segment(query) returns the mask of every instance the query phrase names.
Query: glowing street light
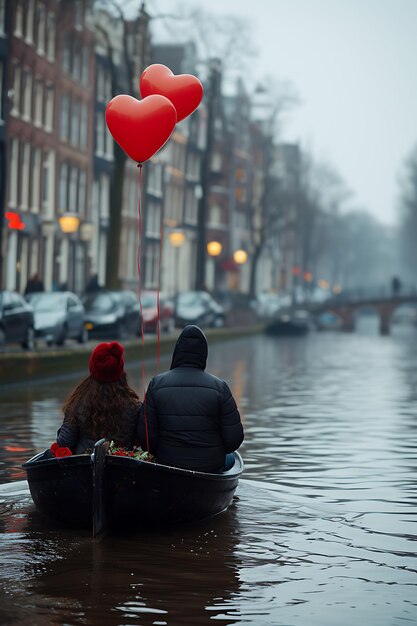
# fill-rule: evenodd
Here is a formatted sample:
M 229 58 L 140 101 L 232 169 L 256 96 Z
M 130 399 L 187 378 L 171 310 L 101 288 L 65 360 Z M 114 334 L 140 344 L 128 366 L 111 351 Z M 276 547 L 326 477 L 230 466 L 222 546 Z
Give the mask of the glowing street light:
M 330 286 L 328 281 L 324 279 L 320 279 L 318 282 L 318 286 L 322 289 L 325 290 L 329 289 Z
M 213 257 L 218 256 L 221 254 L 222 250 L 222 245 L 220 242 L 216 241 L 210 241 L 207 245 L 207 251 L 209 255 Z
M 174 247 L 179 248 L 183 244 L 185 239 L 185 235 L 183 231 L 178 229 L 174 229 L 176 230 L 172 230 L 169 234 L 169 237 L 170 241 L 173 246 Z
M 240 265 L 245 264 L 247 260 L 248 256 L 245 250 L 241 249 L 237 249 L 233 254 L 233 258 L 235 262 L 236 263 Z
M 332 290 L 334 294 L 340 294 L 342 292 L 342 288 L 341 285 L 337 284 L 335 284 Z
M 186 237 L 184 232 L 180 229 L 173 229 L 169 234 L 169 238 L 172 245 L 175 249 L 175 256 L 174 263 L 175 261 L 174 274 L 174 294 L 176 298 L 179 291 L 179 283 L 180 261 L 180 248 L 183 244 Z
M 77 215 L 73 213 L 68 212 L 63 214 L 59 217 L 59 221 L 60 227 L 62 232 L 69 234 L 77 232 L 80 223 L 80 219 Z

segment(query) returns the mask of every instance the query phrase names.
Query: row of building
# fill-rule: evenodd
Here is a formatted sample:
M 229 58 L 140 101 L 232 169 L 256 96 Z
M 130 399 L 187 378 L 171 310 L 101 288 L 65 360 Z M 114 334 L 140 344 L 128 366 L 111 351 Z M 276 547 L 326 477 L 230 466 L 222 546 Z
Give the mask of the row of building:
M 271 135 L 271 110 L 263 103 L 261 89 L 250 99 L 239 82 L 232 97 L 222 94 L 222 67 L 218 60 L 211 60 L 203 67 L 197 64 L 195 44 L 160 45 L 150 39 L 150 18 L 142 4 L 135 19 L 127 21 L 94 6 L 89 0 L 0 0 L 0 154 L 1 158 L 0 179 L 0 273 L 1 287 L 23 292 L 30 276 L 37 273 L 48 290 L 66 287 L 81 294 L 90 276 L 98 274 L 99 284 L 135 288 L 138 283 L 138 244 L 142 288 L 157 288 L 169 293 L 204 287 L 214 291 L 229 290 L 246 293 L 288 286 L 297 251 L 286 228 L 284 241 L 269 216 L 277 209 L 273 205 L 273 180 L 288 178 L 285 170 L 297 161 L 297 146 L 274 146 Z M 178 125 L 165 147 L 143 166 L 143 177 L 135 164 L 124 156 L 108 132 L 105 121 L 106 104 L 117 93 L 138 91 L 140 72 L 151 62 L 164 63 L 175 73 L 202 73 L 205 92 L 202 103 L 195 113 Z M 137 220 L 140 199 L 141 224 Z

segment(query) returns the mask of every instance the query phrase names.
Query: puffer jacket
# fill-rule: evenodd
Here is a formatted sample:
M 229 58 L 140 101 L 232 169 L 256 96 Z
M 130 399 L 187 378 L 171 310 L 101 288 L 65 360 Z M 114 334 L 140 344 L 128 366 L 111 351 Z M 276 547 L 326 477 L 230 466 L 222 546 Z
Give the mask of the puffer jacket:
M 101 437 L 86 432 L 83 426 L 83 418 L 81 415 L 75 423 L 69 422 L 65 417 L 62 425 L 59 429 L 57 435 L 57 442 L 60 447 L 69 447 L 74 454 L 81 454 L 88 450 L 91 451 L 95 444 Z M 109 434 L 108 439 L 114 441 L 117 445 L 131 449 L 135 442 L 136 432 L 140 409 L 142 405 L 139 401 L 138 405 L 128 407 L 120 419 L 120 423 L 119 427 L 115 433 Z
M 207 472 L 215 472 L 221 470 L 225 461 L 225 455 L 236 450 L 243 441 L 244 435 L 239 412 L 236 403 L 226 382 L 204 371 L 206 366 L 208 347 L 206 337 L 198 326 L 186 326 L 178 338 L 174 351 L 170 370 L 155 377 L 150 381 L 138 423 L 138 437 L 142 448 L 146 449 L 149 441 L 149 450 L 161 464 Z

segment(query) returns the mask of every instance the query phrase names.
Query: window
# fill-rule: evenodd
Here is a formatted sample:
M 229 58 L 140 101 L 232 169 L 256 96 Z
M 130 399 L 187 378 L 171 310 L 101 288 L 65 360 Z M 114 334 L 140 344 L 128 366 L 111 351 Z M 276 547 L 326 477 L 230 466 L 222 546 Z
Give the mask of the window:
M 16 4 L 15 17 L 15 22 L 14 35 L 17 37 L 22 37 L 23 35 L 23 7 L 22 0 L 18 0 Z M 3 23 L 4 25 L 4 21 L 3 19 Z
M 104 152 L 104 132 L 105 132 L 103 115 L 101 111 L 96 114 L 96 156 L 103 156 Z
M 63 70 L 68 73 L 72 72 L 71 71 L 71 40 L 70 33 L 65 32 L 64 36 L 63 49 L 62 60 Z
M 43 84 L 41 79 L 37 78 L 35 82 L 35 102 L 34 107 L 35 105 L 34 116 L 34 124 L 39 127 L 42 125 L 43 115 Z
M 159 237 L 160 231 L 160 226 L 161 208 L 159 204 L 154 202 L 149 202 L 148 207 L 146 229 L 146 235 L 152 237 Z
M 46 20 L 46 15 L 44 5 L 40 4 L 37 9 L 36 29 L 37 33 L 37 51 L 39 55 L 45 55 L 45 42 Z
M 66 163 L 62 163 L 60 169 L 59 195 L 59 207 L 64 213 L 67 209 L 68 189 L 68 166 Z
M 13 104 L 11 113 L 17 117 L 20 113 L 20 106 L 21 84 L 21 69 L 19 63 L 14 63 L 13 70 Z
M 75 9 L 74 13 L 75 25 L 76 28 L 81 29 L 83 25 L 84 21 L 83 4 L 82 0 L 76 0 L 75 3 Z
M 79 42 L 75 44 L 75 48 L 73 52 L 73 61 L 72 74 L 74 78 L 77 82 L 80 81 L 81 77 L 81 55 L 80 44 Z
M 77 184 L 78 172 L 77 168 L 73 167 L 70 169 L 69 192 L 69 210 L 72 212 L 77 212 Z
M 185 221 L 190 224 L 197 224 L 198 200 L 195 195 L 194 188 L 189 188 L 186 190 L 185 213 Z
M 50 175 L 50 165 L 49 161 L 50 157 L 50 151 L 44 151 L 43 159 L 43 192 L 42 194 L 43 208 L 47 210 L 50 197 L 49 198 Z
M 81 81 L 83 85 L 88 85 L 89 77 L 90 48 L 86 46 L 84 46 L 82 52 L 81 76 Z
M 222 155 L 219 153 L 213 153 L 211 160 L 211 168 L 213 172 L 220 172 L 222 169 Z
M 21 191 L 21 205 L 20 205 L 23 210 L 27 210 L 29 203 L 29 191 L 30 169 L 30 165 L 31 147 L 29 143 L 26 142 L 22 144 L 22 160 L 20 185 Z
M 0 33 L 3 34 L 5 33 L 5 8 L 6 0 L 0 0 Z
M 106 158 L 111 161 L 112 160 L 114 155 L 113 150 L 113 138 L 111 134 L 108 130 L 106 126 L 105 129 L 105 148 Z
M 110 180 L 108 174 L 102 174 L 101 179 L 101 199 L 100 214 L 102 218 L 108 219 L 109 217 L 110 189 Z
M 42 208 L 45 216 L 52 218 L 53 214 L 54 195 L 55 187 L 55 153 L 51 151 L 44 151 L 43 160 L 43 175 Z
M 10 142 L 10 167 L 9 190 L 9 203 L 11 207 L 16 207 L 17 205 L 18 174 L 19 166 L 19 142 L 17 138 L 13 138 Z
M 66 93 L 61 96 L 60 126 L 60 138 L 63 140 L 69 140 L 69 97 Z
M 79 175 L 79 182 L 78 189 L 79 193 L 78 200 L 78 212 L 83 216 L 85 212 L 86 188 L 86 174 L 85 170 L 80 170 Z
M 50 62 L 55 61 L 55 39 L 56 35 L 55 22 L 55 16 L 53 12 L 48 12 L 47 21 L 47 34 L 46 47 L 47 57 Z
M 37 271 L 38 267 L 39 249 L 38 239 L 33 239 L 31 243 L 30 267 L 32 271 Z
M 80 134 L 80 143 L 81 147 L 86 148 L 88 144 L 88 109 L 87 104 L 83 103 L 81 105 L 81 111 Z
M 137 269 L 137 251 L 138 249 L 137 232 L 134 228 L 127 231 L 126 260 L 126 274 L 129 279 L 134 279 L 136 275 Z
M 148 176 L 148 191 L 156 195 L 162 195 L 162 168 L 161 164 L 154 164 L 150 169 L 149 167 Z
M 137 185 L 135 179 L 130 179 L 129 184 L 128 212 L 131 216 L 135 217 L 138 212 L 138 190 Z
M 209 210 L 210 217 L 209 222 L 209 223 L 214 225 L 218 225 L 222 223 L 221 215 L 222 211 L 221 212 L 221 207 L 217 205 L 212 205 Z
M 26 41 L 29 45 L 33 43 L 34 31 L 34 20 L 35 12 L 34 10 L 35 0 L 28 0 L 27 4 L 26 25 Z
M 147 288 L 156 287 L 158 283 L 159 271 L 159 244 L 154 244 L 148 243 L 146 247 L 146 271 L 145 284 Z
M 48 132 L 52 132 L 54 125 L 54 89 L 53 84 L 49 83 L 46 88 L 46 95 L 45 118 L 45 125 L 44 123 L 45 128 Z
M 32 83 L 33 79 L 31 69 L 25 68 L 23 75 L 23 83 L 22 88 L 23 96 L 22 109 L 23 118 L 27 121 L 31 120 L 32 98 Z
M 33 157 L 32 168 L 32 180 L 31 189 L 32 193 L 31 198 L 31 205 L 33 213 L 39 213 L 40 195 L 41 157 L 41 152 L 40 148 L 35 148 L 32 153 Z
M 79 101 L 74 100 L 72 104 L 71 123 L 71 144 L 75 146 L 79 145 L 80 123 L 80 105 Z

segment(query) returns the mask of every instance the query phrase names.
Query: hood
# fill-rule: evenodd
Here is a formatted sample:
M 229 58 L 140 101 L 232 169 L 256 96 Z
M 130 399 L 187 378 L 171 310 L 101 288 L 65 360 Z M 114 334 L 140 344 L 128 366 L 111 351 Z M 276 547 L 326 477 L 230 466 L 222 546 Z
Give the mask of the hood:
M 172 357 L 171 369 L 178 367 L 194 367 L 205 370 L 208 353 L 208 345 L 206 337 L 200 328 L 194 325 L 187 325 L 183 330 L 177 340 Z

